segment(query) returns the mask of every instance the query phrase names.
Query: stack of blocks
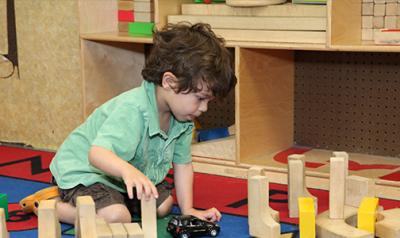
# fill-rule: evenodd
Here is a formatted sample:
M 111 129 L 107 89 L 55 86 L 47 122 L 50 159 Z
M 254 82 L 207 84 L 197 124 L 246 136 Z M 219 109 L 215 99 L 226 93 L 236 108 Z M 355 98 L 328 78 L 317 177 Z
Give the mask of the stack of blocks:
M 362 41 L 373 41 L 376 35 L 383 31 L 381 29 L 393 29 L 400 28 L 400 0 L 362 0 Z
M 129 32 L 129 34 L 136 36 L 151 36 L 153 31 L 154 25 L 154 0 L 119 0 L 118 5 L 119 32 Z

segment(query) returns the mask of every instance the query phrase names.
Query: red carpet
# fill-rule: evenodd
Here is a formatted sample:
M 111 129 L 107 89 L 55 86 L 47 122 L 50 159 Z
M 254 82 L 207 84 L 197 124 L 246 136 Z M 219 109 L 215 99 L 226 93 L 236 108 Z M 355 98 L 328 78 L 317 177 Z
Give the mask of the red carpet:
M 195 199 L 194 204 L 196 208 L 203 208 L 216 207 L 221 211 L 229 214 L 247 216 L 247 180 L 239 179 L 196 173 L 195 178 L 194 195 Z M 49 183 L 51 175 L 48 167 L 54 153 L 40 151 L 28 149 L 24 149 L 4 146 L 0 146 L 0 175 L 9 177 Z M 297 219 L 288 218 L 287 199 L 287 185 L 270 184 L 270 206 L 274 209 L 280 212 L 281 222 L 297 223 Z M 318 198 L 318 202 L 319 212 L 325 211 L 328 207 L 329 195 L 327 191 L 310 189 L 311 193 Z M 380 204 L 386 209 L 392 208 L 400 206 L 400 202 L 386 199 L 380 199 Z M 398 173 L 392 176 L 399 176 Z M 1 191 L 6 193 L 8 191 Z

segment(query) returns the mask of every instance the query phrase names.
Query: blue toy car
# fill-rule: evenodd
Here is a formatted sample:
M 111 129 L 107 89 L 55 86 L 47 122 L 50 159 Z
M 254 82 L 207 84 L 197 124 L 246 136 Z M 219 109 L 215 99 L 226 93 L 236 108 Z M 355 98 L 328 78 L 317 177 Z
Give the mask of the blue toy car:
M 172 217 L 167 226 L 167 231 L 171 233 L 173 237 L 183 238 L 187 238 L 192 237 L 203 235 L 208 235 L 214 237 L 218 235 L 220 231 L 220 226 L 216 223 L 211 222 L 202 220 L 196 217 L 188 215 L 182 215 L 180 216 L 176 216 Z

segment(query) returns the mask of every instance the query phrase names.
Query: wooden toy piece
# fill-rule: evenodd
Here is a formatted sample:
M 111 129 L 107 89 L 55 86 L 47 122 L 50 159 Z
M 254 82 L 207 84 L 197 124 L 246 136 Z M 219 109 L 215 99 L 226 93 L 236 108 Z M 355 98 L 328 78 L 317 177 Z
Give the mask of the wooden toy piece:
M 310 194 L 306 188 L 305 173 L 305 164 L 304 160 L 305 156 L 298 154 L 293 154 L 288 157 L 288 187 L 289 199 L 288 203 L 289 213 L 289 217 L 294 218 L 299 216 L 298 199 L 300 197 L 309 197 L 313 198 L 315 204 L 315 208 L 317 212 L 317 198 Z
M 299 215 L 299 220 L 300 238 L 315 238 L 315 217 L 314 200 L 310 197 L 299 197 L 298 199 Z
M 113 238 L 113 235 L 111 229 L 108 224 L 107 224 L 103 218 L 97 218 L 96 221 L 96 228 L 97 238 Z
M 330 159 L 330 172 L 329 207 L 329 217 L 332 219 L 344 219 L 344 210 L 346 181 L 345 158 L 341 157 L 334 157 Z
M 77 198 L 77 208 L 75 223 L 75 229 L 76 237 L 79 238 L 95 238 L 97 237 L 96 226 L 96 216 L 95 205 L 93 199 L 89 196 L 81 196 Z
M 144 235 L 145 238 L 157 238 L 157 218 L 156 205 L 156 201 L 153 197 L 147 200 L 144 198 L 141 199 L 141 212 L 142 224 L 142 228 Z
M 248 178 L 248 204 L 249 232 L 251 236 L 259 237 L 264 238 L 275 238 L 280 237 L 280 224 L 273 219 L 270 212 L 268 204 L 269 204 L 269 198 L 268 194 L 269 188 L 267 177 L 258 175 Z
M 376 234 L 375 232 L 376 237 L 387 238 L 400 238 L 400 208 L 394 208 L 396 209 L 391 209 L 378 212 L 378 220 L 375 225 L 375 226 Z
M 142 229 L 141 228 L 138 223 L 124 223 L 125 230 L 127 231 L 127 238 L 144 238 L 144 234 Z
M 377 212 L 379 199 L 374 197 L 364 197 L 362 201 L 360 207 L 358 208 L 357 225 L 358 229 L 364 230 L 373 233 L 375 233 L 375 224 L 377 217 Z
M 8 199 L 7 194 L 0 193 L 0 208 L 3 208 L 4 209 L 5 217 L 6 221 L 9 217 L 8 210 Z
M 110 223 L 109 226 L 112 232 L 112 238 L 126 238 L 127 236 L 127 231 L 125 229 L 123 224 L 121 223 Z
M 374 238 L 374 234 L 366 231 L 355 228 L 356 222 L 357 212 L 357 208 L 352 207 L 348 206 L 344 206 L 344 214 L 343 219 L 333 219 L 329 218 L 329 210 L 319 214 L 316 218 L 316 237 L 327 238 Z
M 263 168 L 258 166 L 254 166 L 250 168 L 247 173 L 247 178 L 252 178 L 250 177 L 256 176 L 258 175 L 263 176 Z M 273 209 L 269 206 L 269 190 L 267 190 L 268 197 L 267 195 L 268 200 L 267 207 L 269 210 L 269 212 L 274 220 L 277 222 L 281 221 L 280 220 L 279 215 L 279 211 L 277 211 Z
M 363 177 L 359 176 L 351 175 L 347 177 L 346 182 L 346 192 L 345 205 L 356 207 L 359 207 L 361 202 L 364 197 L 372 197 L 375 195 L 374 188 L 375 184 L 373 180 L 368 178 Z
M 347 152 L 343 151 L 335 151 L 331 154 L 333 154 L 333 157 L 340 157 L 344 158 L 345 171 L 345 175 L 346 177 L 348 176 L 348 172 L 349 156 Z
M 39 205 L 38 212 L 38 237 L 41 238 L 60 238 L 61 236 L 61 230 L 60 225 L 56 212 L 56 200 L 42 200 Z
M 264 6 L 277 4 L 281 4 L 286 2 L 286 0 L 226 0 L 226 4 L 230 6 L 237 7 L 251 7 Z
M 2 208 L 0 208 L 0 238 L 9 238 L 9 236 L 6 225 L 5 210 Z

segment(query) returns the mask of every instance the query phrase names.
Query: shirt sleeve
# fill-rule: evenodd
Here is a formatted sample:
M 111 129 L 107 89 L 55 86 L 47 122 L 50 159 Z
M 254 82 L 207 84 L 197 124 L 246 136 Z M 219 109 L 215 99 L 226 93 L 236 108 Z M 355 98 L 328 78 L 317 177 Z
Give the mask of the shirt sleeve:
M 116 108 L 109 114 L 107 118 L 100 127 L 97 132 L 97 134 L 92 144 L 98 146 L 108 149 L 124 160 L 129 161 L 134 157 L 137 148 L 140 142 L 140 139 L 143 132 L 144 125 L 144 121 L 139 110 L 135 107 L 121 106 Z
M 191 148 L 192 136 L 192 132 L 193 126 L 189 126 L 187 130 L 177 139 L 175 146 L 173 161 L 173 163 L 179 164 L 183 164 L 188 163 L 192 161 Z

